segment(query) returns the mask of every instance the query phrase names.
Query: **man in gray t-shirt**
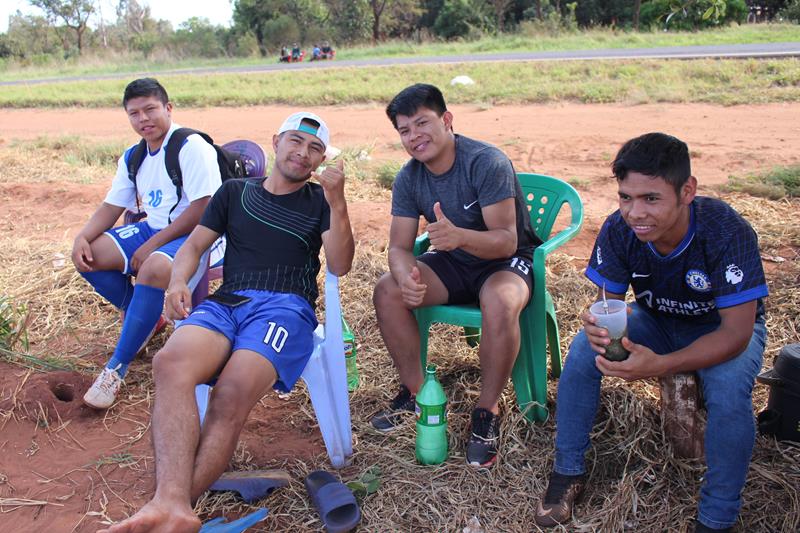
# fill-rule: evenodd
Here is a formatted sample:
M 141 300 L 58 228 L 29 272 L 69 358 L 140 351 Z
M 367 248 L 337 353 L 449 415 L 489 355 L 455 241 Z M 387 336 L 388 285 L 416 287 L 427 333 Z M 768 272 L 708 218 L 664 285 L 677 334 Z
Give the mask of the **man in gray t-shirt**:
M 414 308 L 443 304 L 479 303 L 482 311 L 482 335 L 479 353 L 481 364 L 482 390 L 472 417 L 472 430 L 466 451 L 467 462 L 473 466 L 488 467 L 496 461 L 499 431 L 498 400 L 510 376 L 520 345 L 519 316 L 530 298 L 533 280 L 530 264 L 534 248 L 541 242 L 532 230 L 520 186 L 509 159 L 496 147 L 453 133 L 453 115 L 447 110 L 441 91 L 432 85 L 417 84 L 400 92 L 387 107 L 387 114 L 400 135 L 403 146 L 412 158 L 398 173 L 393 189 L 392 214 L 388 256 L 390 272 L 380 278 L 374 292 L 374 303 L 379 325 L 386 347 L 398 370 L 401 383 L 400 391 L 387 408 L 372 416 L 371 423 L 378 430 L 389 431 L 401 423 L 405 413 L 414 411 L 415 395 L 423 383 L 417 323 L 412 312 Z M 425 217 L 432 250 L 415 258 L 412 251 L 421 215 Z

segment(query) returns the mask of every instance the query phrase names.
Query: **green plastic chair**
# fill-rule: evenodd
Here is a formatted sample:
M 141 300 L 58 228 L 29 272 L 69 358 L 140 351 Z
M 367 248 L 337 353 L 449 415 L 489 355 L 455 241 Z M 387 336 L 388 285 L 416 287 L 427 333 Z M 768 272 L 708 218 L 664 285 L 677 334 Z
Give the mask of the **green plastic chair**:
M 535 250 L 532 263 L 534 284 L 534 291 L 530 302 L 520 316 L 521 341 L 520 350 L 511 375 L 520 409 L 530 421 L 544 421 L 548 418 L 547 401 L 547 348 L 549 344 L 553 378 L 560 376 L 561 368 L 560 340 L 554 305 L 545 285 L 545 263 L 547 255 L 575 236 L 583 224 L 583 209 L 581 200 L 576 190 L 569 184 L 556 178 L 539 174 L 517 173 L 530 215 L 533 229 L 544 242 Z M 420 352 L 422 368 L 426 366 L 429 330 L 432 323 L 444 323 L 464 327 L 468 342 L 474 346 L 480 341 L 481 311 L 477 305 L 437 305 L 414 310 L 420 330 Z M 571 220 L 569 226 L 551 237 L 551 231 L 563 204 L 570 204 Z M 426 232 L 416 239 L 414 247 L 415 256 L 422 254 L 431 245 Z

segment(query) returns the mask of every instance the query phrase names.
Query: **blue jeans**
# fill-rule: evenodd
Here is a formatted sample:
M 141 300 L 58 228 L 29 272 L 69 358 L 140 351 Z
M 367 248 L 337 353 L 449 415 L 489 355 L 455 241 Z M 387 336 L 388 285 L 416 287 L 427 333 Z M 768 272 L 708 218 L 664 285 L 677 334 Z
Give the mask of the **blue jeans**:
M 707 471 L 702 488 L 698 512 L 699 521 L 712 528 L 730 527 L 735 523 L 741 506 L 741 493 L 744 486 L 755 440 L 755 422 L 753 414 L 752 393 L 755 377 L 760 370 L 766 339 L 766 329 L 762 318 L 757 321 L 749 344 L 743 352 L 724 363 L 697 371 L 708 416 L 705 440 Z M 558 388 L 556 419 L 557 425 L 555 471 L 561 474 L 574 475 L 586 472 L 584 455 L 590 445 L 589 437 L 598 407 L 602 374 L 595 365 L 595 354 L 582 330 L 572 341 Z M 633 342 L 647 346 L 657 354 L 667 354 L 687 346 L 700 337 L 716 329 L 719 324 L 696 324 L 678 319 L 662 318 L 657 319 L 634 303 L 628 321 L 629 337 Z

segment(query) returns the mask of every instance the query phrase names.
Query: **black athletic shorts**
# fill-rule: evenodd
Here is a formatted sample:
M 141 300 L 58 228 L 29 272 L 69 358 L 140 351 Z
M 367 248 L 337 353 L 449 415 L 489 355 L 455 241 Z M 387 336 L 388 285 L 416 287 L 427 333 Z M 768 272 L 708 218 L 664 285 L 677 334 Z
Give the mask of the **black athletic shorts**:
M 417 260 L 425 264 L 432 269 L 442 282 L 448 291 L 448 304 L 462 304 L 477 303 L 482 286 L 491 275 L 500 271 L 507 271 L 515 273 L 525 281 L 529 291 L 529 299 L 532 294 L 533 282 L 533 275 L 530 260 L 517 256 L 500 260 L 482 260 L 467 264 L 457 260 L 448 252 L 432 250 L 418 256 Z

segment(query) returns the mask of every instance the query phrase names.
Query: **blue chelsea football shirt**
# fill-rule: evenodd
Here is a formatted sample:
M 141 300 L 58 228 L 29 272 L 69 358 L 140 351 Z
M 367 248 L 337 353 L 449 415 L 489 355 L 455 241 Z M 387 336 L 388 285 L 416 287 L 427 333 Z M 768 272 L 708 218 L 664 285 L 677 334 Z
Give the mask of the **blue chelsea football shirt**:
M 730 307 L 754 300 L 758 300 L 757 315 L 763 314 L 763 298 L 768 295 L 755 232 L 741 216 L 725 202 L 712 198 L 697 196 L 690 206 L 691 219 L 688 232 L 680 244 L 667 256 L 661 255 L 651 243 L 640 241 L 618 211 L 607 218 L 598 236 L 585 275 L 600 287 L 604 284 L 608 292 L 624 294 L 630 284 L 638 304 L 656 314 L 702 322 L 720 322 L 718 309 Z

